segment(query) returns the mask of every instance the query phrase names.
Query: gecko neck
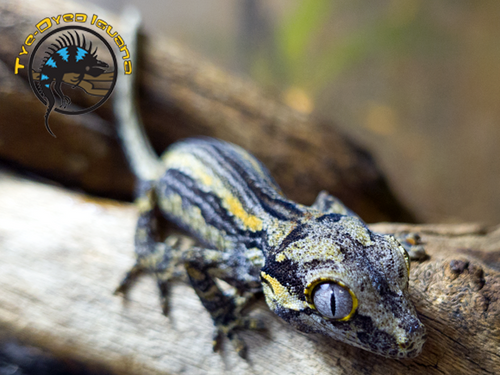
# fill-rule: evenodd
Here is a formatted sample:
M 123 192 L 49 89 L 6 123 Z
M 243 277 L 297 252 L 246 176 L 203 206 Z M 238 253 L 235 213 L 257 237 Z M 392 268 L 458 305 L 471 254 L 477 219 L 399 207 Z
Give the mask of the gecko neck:
M 281 197 L 278 201 L 276 205 L 274 205 L 272 214 L 268 213 L 264 228 L 264 242 L 263 250 L 266 257 L 279 251 L 287 247 L 291 242 L 295 241 L 305 233 L 305 228 L 308 222 L 321 215 L 316 210 L 312 208 Z

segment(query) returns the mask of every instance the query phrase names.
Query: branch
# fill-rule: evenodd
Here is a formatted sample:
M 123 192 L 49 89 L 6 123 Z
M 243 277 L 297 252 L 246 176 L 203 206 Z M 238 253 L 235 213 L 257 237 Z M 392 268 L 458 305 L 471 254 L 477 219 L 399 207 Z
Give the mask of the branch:
M 340 133 L 333 123 L 320 121 L 313 116 L 297 112 L 251 82 L 228 74 L 199 56 L 170 41 L 154 35 L 150 38 L 144 38 L 141 51 L 130 51 L 140 55 L 142 63 L 138 68 L 141 113 L 146 127 L 157 151 L 162 152 L 170 144 L 182 138 L 203 135 L 212 136 L 236 143 L 254 154 L 270 169 L 273 176 L 290 198 L 305 204 L 311 204 L 319 191 L 326 190 L 339 198 L 367 221 L 415 221 L 414 217 L 394 195 L 370 154 Z M 111 125 L 113 118 L 109 103 L 87 116 L 66 116 L 52 112 L 50 119 L 52 128 L 59 137 L 55 140 L 48 136 L 43 125 L 44 106 L 31 94 L 26 82 L 27 69 L 21 70 L 22 76 L 13 76 L 14 65 L 22 44 L 41 19 L 59 14 L 78 12 L 97 15 L 119 31 L 125 27 L 115 15 L 107 13 L 93 5 L 57 0 L 19 2 L 12 0 L 2 0 L 0 4 L 0 60 L 5 64 L 0 73 L 0 113 L 0 158 L 70 186 L 81 188 L 94 194 L 130 199 L 133 191 L 133 178 L 125 163 Z M 85 105 L 86 95 L 73 99 L 75 104 Z M 21 63 L 28 65 L 27 55 L 23 55 Z M 6 81 L 15 82 L 6 88 Z M 120 69 L 118 79 L 123 75 Z
M 137 215 L 133 205 L 93 199 L 50 186 L 28 181 L 3 173 L 0 177 L 0 324 L 1 330 L 61 356 L 92 363 L 99 363 L 116 372 L 131 374 L 221 373 L 328 374 L 363 373 L 384 374 L 500 373 L 499 327 L 500 309 L 500 227 L 491 232 L 478 225 L 432 225 L 420 226 L 381 224 L 372 227 L 378 231 L 391 232 L 415 230 L 421 234 L 431 259 L 425 262 L 412 264 L 410 288 L 412 299 L 427 329 L 428 340 L 421 355 L 415 359 L 399 361 L 384 358 L 336 341 L 317 336 L 306 336 L 294 331 L 270 312 L 262 299 L 250 310 L 250 314 L 262 317 L 268 328 L 268 333 L 244 332 L 243 336 L 249 347 L 249 362 L 241 360 L 226 341 L 221 355 L 211 350 L 212 322 L 192 289 L 181 281 L 172 286 L 170 318 L 162 315 L 156 286 L 151 277 L 144 277 L 132 291 L 128 304 L 112 293 L 123 275 L 133 263 L 133 234 Z

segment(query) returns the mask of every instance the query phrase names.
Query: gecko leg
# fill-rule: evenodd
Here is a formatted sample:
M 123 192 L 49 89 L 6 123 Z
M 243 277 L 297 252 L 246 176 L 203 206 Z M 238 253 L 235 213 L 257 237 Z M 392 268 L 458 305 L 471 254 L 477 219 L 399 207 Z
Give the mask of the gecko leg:
M 55 85 L 55 91 L 60 98 L 61 102 L 61 107 L 64 108 L 65 108 L 71 104 L 71 100 L 70 97 L 65 95 L 62 90 L 61 86 L 62 82 L 61 81 L 57 81 Z
M 260 330 L 265 328 L 260 320 L 248 317 L 242 317 L 241 311 L 253 293 L 249 292 L 245 293 L 243 298 L 223 292 L 215 282 L 215 278 L 224 279 L 234 277 L 234 267 L 230 266 L 234 261 L 230 254 L 214 250 L 194 247 L 183 253 L 184 265 L 187 271 L 189 279 L 194 289 L 201 301 L 203 305 L 209 312 L 215 325 L 215 331 L 213 345 L 215 351 L 219 350 L 221 339 L 224 335 L 228 338 L 239 355 L 244 358 L 246 357 L 246 346 L 237 331 L 241 329 L 253 329 Z
M 155 213 L 156 199 L 152 187 L 139 197 L 136 203 L 139 208 L 140 214 L 136 228 L 135 241 L 136 263 L 128 272 L 114 293 L 125 295 L 140 275 L 147 273 L 153 274 L 156 279 L 160 293 L 160 297 L 163 311 L 166 314 L 168 310 L 168 282 L 174 275 L 174 270 L 181 257 L 180 250 L 176 248 L 175 240 L 170 237 L 164 242 L 158 242 L 158 227 L 157 218 Z

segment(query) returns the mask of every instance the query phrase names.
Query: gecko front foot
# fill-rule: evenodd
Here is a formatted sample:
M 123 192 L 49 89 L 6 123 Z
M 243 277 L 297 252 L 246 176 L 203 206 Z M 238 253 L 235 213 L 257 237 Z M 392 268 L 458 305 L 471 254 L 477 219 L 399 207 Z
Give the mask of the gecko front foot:
M 62 108 L 66 108 L 70 106 L 71 102 L 71 98 L 70 97 L 65 95 L 63 99 L 61 99 L 61 106 Z
M 233 318 L 224 324 L 214 324 L 216 325 L 213 338 L 213 351 L 216 352 L 220 350 L 223 337 L 227 337 L 240 357 L 247 359 L 247 347 L 243 340 L 240 336 L 238 331 L 246 329 L 262 331 L 266 329 L 265 325 L 262 320 L 250 317 L 244 317 L 242 318 Z
M 396 238 L 406 250 L 411 260 L 423 261 L 429 258 L 429 255 L 425 252 L 425 248 L 420 236 L 418 233 L 410 232 L 402 232 L 394 235 Z
M 168 310 L 169 281 L 178 277 L 176 270 L 180 257 L 181 250 L 179 248 L 183 242 L 179 236 L 171 235 L 163 242 L 159 242 L 154 245 L 154 250 L 150 252 L 145 252 L 138 256 L 136 262 L 133 267 L 129 270 L 116 289 L 114 295 L 120 294 L 125 296 L 137 279 L 143 274 L 152 274 L 156 280 L 160 294 L 160 299 L 163 313 L 167 316 Z

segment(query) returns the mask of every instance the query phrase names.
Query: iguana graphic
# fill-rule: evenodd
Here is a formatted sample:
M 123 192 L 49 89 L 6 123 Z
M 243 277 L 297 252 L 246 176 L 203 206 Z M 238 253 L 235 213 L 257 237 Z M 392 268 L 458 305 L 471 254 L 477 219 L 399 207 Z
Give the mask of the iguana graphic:
M 55 135 L 50 129 L 48 120 L 55 104 L 55 97 L 54 92 L 58 95 L 61 101 L 60 107 L 65 108 L 71 103 L 71 99 L 62 92 L 61 84 L 63 83 L 63 78 L 66 73 L 73 73 L 77 74 L 71 82 L 74 88 L 80 83 L 86 74 L 96 77 L 103 73 L 110 65 L 97 59 L 97 46 L 92 53 L 92 43 L 90 40 L 88 47 L 84 35 L 80 38 L 78 33 L 74 32 L 75 36 L 69 32 L 67 34 L 63 34 L 48 48 L 47 55 L 43 60 L 38 83 L 40 91 L 47 101 L 47 109 L 45 115 L 45 125 L 48 132 L 55 137 Z

